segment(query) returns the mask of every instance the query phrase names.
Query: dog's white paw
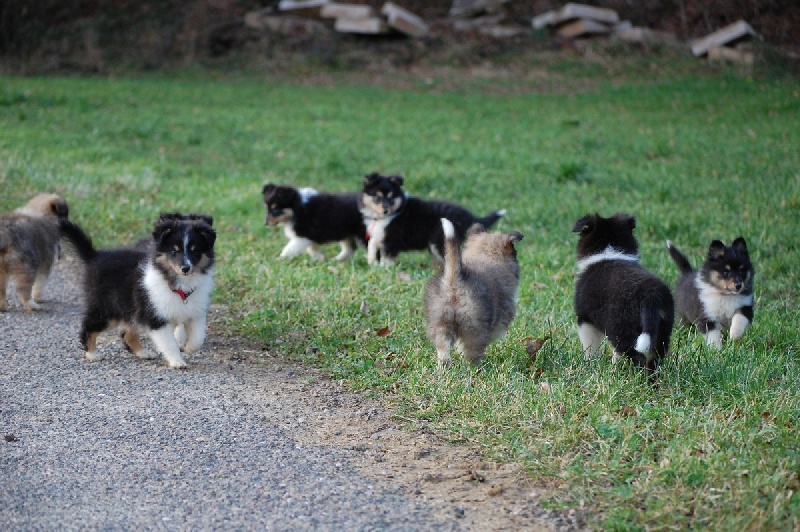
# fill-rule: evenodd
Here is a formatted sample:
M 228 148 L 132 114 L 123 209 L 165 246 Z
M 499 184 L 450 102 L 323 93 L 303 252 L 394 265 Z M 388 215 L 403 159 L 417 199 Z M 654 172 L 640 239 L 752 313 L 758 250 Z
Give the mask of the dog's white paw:
M 172 358 L 167 358 L 167 363 L 170 368 L 177 369 L 184 369 L 188 367 L 188 365 L 182 357 L 174 357 Z
M 183 352 L 187 354 L 193 354 L 197 352 L 201 349 L 202 345 L 186 344 L 183 349 Z
M 146 359 L 153 359 L 158 358 L 158 354 L 155 353 L 147 349 L 143 349 L 139 351 L 135 353 L 134 353 L 137 358 Z
M 174 330 L 174 337 L 176 341 L 179 346 L 184 346 L 187 341 L 187 334 L 185 328 L 183 324 L 179 324 Z
M 750 322 L 746 317 L 740 313 L 735 313 L 732 319 L 729 335 L 731 340 L 736 340 L 741 339 Z
M 103 360 L 104 357 L 96 352 L 91 352 L 87 351 L 85 354 L 85 357 L 88 361 L 93 362 Z
M 706 341 L 707 345 L 716 349 L 722 349 L 722 337 L 721 330 L 718 328 L 715 329 L 710 331 L 706 335 Z
M 37 311 L 42 309 L 42 306 L 37 303 L 34 299 L 29 299 L 28 301 L 24 302 L 24 304 L 25 308 L 29 311 Z

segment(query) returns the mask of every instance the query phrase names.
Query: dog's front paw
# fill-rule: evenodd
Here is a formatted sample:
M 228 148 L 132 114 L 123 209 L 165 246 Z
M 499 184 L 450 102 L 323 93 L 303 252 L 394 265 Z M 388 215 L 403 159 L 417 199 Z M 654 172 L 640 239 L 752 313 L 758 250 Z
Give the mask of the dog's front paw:
M 88 361 L 93 362 L 103 360 L 104 357 L 96 352 L 96 351 L 91 352 L 87 351 L 85 354 L 85 357 Z
M 182 357 L 173 357 L 171 358 L 167 358 L 167 364 L 170 368 L 177 369 L 184 369 L 188 367 L 188 365 Z
M 201 349 L 202 345 L 203 344 L 197 345 L 189 343 L 184 346 L 183 351 L 186 354 L 193 354 L 197 352 Z
M 29 301 L 24 302 L 24 305 L 27 311 L 37 311 L 42 309 L 42 306 L 38 304 L 35 300 L 31 299 L 27 300 Z

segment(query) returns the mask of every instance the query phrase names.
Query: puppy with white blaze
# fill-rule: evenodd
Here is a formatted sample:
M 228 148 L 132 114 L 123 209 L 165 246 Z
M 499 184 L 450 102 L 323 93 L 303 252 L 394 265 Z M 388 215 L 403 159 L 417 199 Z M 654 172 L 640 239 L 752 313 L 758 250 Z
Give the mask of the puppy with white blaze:
M 87 359 L 93 361 L 101 359 L 95 349 L 99 334 L 116 325 L 122 326 L 122 338 L 127 348 L 139 358 L 153 358 L 157 356 L 143 347 L 139 335 L 145 332 L 171 368 L 183 368 L 187 365 L 180 351 L 189 354 L 200 349 L 205 341 L 207 313 L 210 306 L 213 281 L 215 230 L 211 227 L 212 217 L 205 215 L 183 215 L 176 213 L 162 216 L 155 225 L 151 240 L 146 246 L 109 250 L 97 250 L 81 228 L 66 220 L 60 222 L 61 235 L 71 243 L 86 266 L 85 281 L 86 306 L 80 337 Z M 185 345 L 180 345 L 185 331 Z
M 473 224 L 467 231 L 463 252 L 459 251 L 457 230 L 449 219 L 441 218 L 444 237 L 444 267 L 428 281 L 425 291 L 425 305 L 428 336 L 436 348 L 438 366 L 441 370 L 451 364 L 451 348 L 457 346 L 465 360 L 477 367 L 481 362 L 486 348 L 494 341 L 507 332 L 516 312 L 516 297 L 520 273 L 514 244 L 524 237 L 518 230 L 507 233 L 489 232 L 480 224 Z
M 644 368 L 646 375 L 651 376 L 668 350 L 674 318 L 674 303 L 669 287 L 660 279 L 639 265 L 638 244 L 633 235 L 635 217 L 620 212 L 607 219 L 597 214 L 584 216 L 575 223 L 572 231 L 580 235 L 577 247 L 577 273 L 574 303 L 580 339 L 586 358 L 598 350 L 605 336 L 614 349 L 615 358 L 621 355 L 629 357 L 636 366 Z

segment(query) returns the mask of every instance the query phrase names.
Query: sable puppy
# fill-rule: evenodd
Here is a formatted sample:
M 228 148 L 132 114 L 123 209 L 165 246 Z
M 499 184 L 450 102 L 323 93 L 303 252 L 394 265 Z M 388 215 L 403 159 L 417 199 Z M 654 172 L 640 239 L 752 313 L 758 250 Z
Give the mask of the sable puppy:
M 668 285 L 639 265 L 638 244 L 633 235 L 635 217 L 620 212 L 609 218 L 603 218 L 597 214 L 584 216 L 577 221 L 572 230 L 580 235 L 577 247 L 578 271 L 575 290 L 574 305 L 577 318 L 579 337 L 587 357 L 597 351 L 604 337 L 608 338 L 617 356 L 623 353 L 650 376 L 668 350 L 674 318 L 674 303 Z
M 729 246 L 718 240 L 711 241 L 706 259 L 698 270 L 693 269 L 688 260 L 671 242 L 667 241 L 668 252 L 681 273 L 676 289 L 676 301 L 677 311 L 682 321 L 696 325 L 705 338 L 708 345 L 718 349 L 722 347 L 722 329 L 728 329 L 730 340 L 740 339 L 753 319 L 753 288 L 755 271 L 750 259 L 745 239 L 740 236 Z
M 486 348 L 495 340 L 506 333 L 515 315 L 516 295 L 519 282 L 519 267 L 514 244 L 522 239 L 523 235 L 515 230 L 509 233 L 489 233 L 481 224 L 474 224 L 467 232 L 463 253 L 459 249 L 454 224 L 442 217 L 441 222 L 445 239 L 444 267 L 428 281 L 425 291 L 425 305 L 428 336 L 436 348 L 438 365 L 441 369 L 451 364 L 451 348 L 455 345 L 461 352 L 464 358 L 476 366 L 481 363 Z
M 400 176 L 384 176 L 376 173 L 365 176 L 363 189 L 358 201 L 367 231 L 368 264 L 391 265 L 400 252 L 428 249 L 438 261 L 442 261 L 444 240 L 440 218 L 447 218 L 454 226 L 457 243 L 463 242 L 467 231 L 473 224 L 477 223 L 488 229 L 501 217 L 505 214 L 504 210 L 495 211 L 480 219 L 463 207 L 456 204 L 443 201 L 427 201 L 407 195 L 403 189 L 404 179 Z
M 285 236 L 290 240 L 280 254 L 280 258 L 291 258 L 306 251 L 314 259 L 323 260 L 324 256 L 319 250 L 320 245 L 339 241 L 341 250 L 334 260 L 344 260 L 352 256 L 357 243 L 363 243 L 366 231 L 358 205 L 358 198 L 356 193 L 323 193 L 310 188 L 297 189 L 290 186 L 265 184 L 262 191 L 266 214 L 265 226 L 283 226 Z
M 59 241 L 60 237 L 57 224 L 59 219 L 68 217 L 68 205 L 62 198 L 54 194 L 39 194 L 31 199 L 26 205 L 0 217 L 0 312 L 6 309 L 7 287 L 12 277 L 16 280 L 18 296 L 28 311 L 39 309 L 43 291 L 49 277 L 53 265 L 59 253 Z
M 177 337 L 177 329 L 185 330 L 186 341 L 182 351 L 192 353 L 200 349 L 205 339 L 207 317 L 213 284 L 214 248 L 216 234 L 211 225 L 212 218 L 205 215 L 186 216 L 176 213 L 160 217 L 155 225 L 151 243 L 147 246 L 98 251 L 81 228 L 65 219 L 59 223 L 62 234 L 75 248 L 78 255 L 86 265 L 85 284 L 86 307 L 80 337 L 88 361 L 101 359 L 96 352 L 96 344 L 99 334 L 116 325 L 122 325 L 125 345 L 139 358 L 155 358 L 141 344 L 139 335 L 146 332 L 171 368 L 186 368 Z

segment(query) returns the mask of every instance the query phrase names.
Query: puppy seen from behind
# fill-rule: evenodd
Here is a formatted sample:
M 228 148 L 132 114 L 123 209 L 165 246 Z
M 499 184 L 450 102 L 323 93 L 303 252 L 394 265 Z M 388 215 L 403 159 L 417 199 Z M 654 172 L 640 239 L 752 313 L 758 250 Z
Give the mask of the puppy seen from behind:
M 605 336 L 614 349 L 615 358 L 625 354 L 650 377 L 668 350 L 674 317 L 674 303 L 669 287 L 661 280 L 639 264 L 638 244 L 633 234 L 636 218 L 620 212 L 607 219 L 597 214 L 582 216 L 574 225 L 572 231 L 579 234 L 577 249 L 577 273 L 574 300 L 579 336 L 584 353 L 587 358 L 598 350 Z
M 722 347 L 722 329 L 727 329 L 730 340 L 740 339 L 753 319 L 753 306 L 754 302 L 753 285 L 755 271 L 750 259 L 745 239 L 739 236 L 728 246 L 718 240 L 711 241 L 707 256 L 699 270 L 693 269 L 688 260 L 671 242 L 667 241 L 668 252 L 679 269 L 681 276 L 676 287 L 676 305 L 678 314 L 684 322 L 696 325 L 705 338 L 708 345 L 718 349 Z
M 25 309 L 29 311 L 40 309 L 44 290 L 54 263 L 60 253 L 58 219 L 67 219 L 69 211 L 66 201 L 56 194 L 45 193 L 36 195 L 22 207 L 0 217 L 0 311 L 4 311 L 6 307 L 7 288 L 13 279 L 16 283 L 17 294 Z
M 341 250 L 334 260 L 344 260 L 352 256 L 357 243 L 363 243 L 366 231 L 358 205 L 357 193 L 323 193 L 310 188 L 298 188 L 282 185 L 267 184 L 261 189 L 266 212 L 265 226 L 283 226 L 285 235 L 289 241 L 280 253 L 280 258 L 291 258 L 306 252 L 315 260 L 323 260 L 324 256 L 319 249 L 321 245 L 334 242 L 339 242 Z
M 442 217 L 441 222 L 444 238 L 444 266 L 426 284 L 424 301 L 426 314 L 428 336 L 436 348 L 438 368 L 443 369 L 451 364 L 451 348 L 456 347 L 462 354 L 464 359 L 476 366 L 481 363 L 486 349 L 491 343 L 507 332 L 516 312 L 516 298 L 520 274 L 515 244 L 524 238 L 520 232 L 514 231 L 508 233 L 488 232 L 481 224 L 474 224 L 467 232 L 463 252 L 459 250 L 457 233 L 453 223 Z
M 71 243 L 86 266 L 85 279 L 85 312 L 79 338 L 89 361 L 101 359 L 96 350 L 98 336 L 103 332 L 118 325 L 122 327 L 122 338 L 127 348 L 140 358 L 153 358 L 157 357 L 141 345 L 140 335 L 146 333 L 171 368 L 183 368 L 187 365 L 180 351 L 190 354 L 200 349 L 205 341 L 207 316 L 213 287 L 214 247 L 216 236 L 210 216 L 175 213 L 161 216 L 156 223 L 149 243 L 135 247 L 110 250 L 96 250 L 90 239 L 80 227 L 66 220 L 60 222 L 61 234 Z M 181 341 L 185 330 L 185 344 L 180 345 L 178 336 Z

